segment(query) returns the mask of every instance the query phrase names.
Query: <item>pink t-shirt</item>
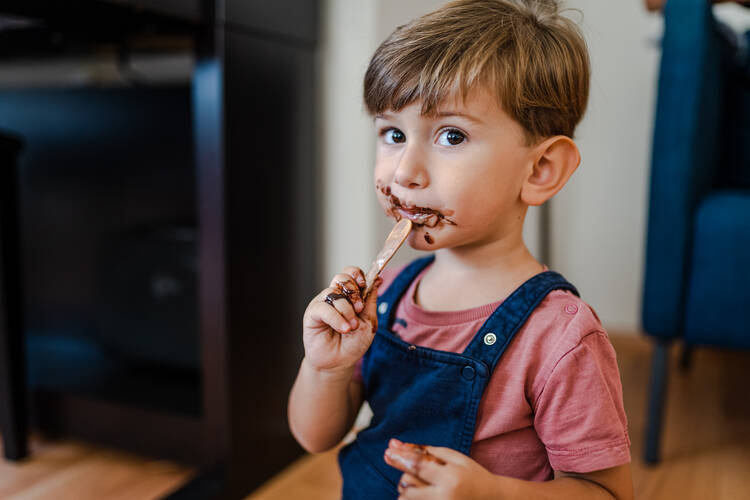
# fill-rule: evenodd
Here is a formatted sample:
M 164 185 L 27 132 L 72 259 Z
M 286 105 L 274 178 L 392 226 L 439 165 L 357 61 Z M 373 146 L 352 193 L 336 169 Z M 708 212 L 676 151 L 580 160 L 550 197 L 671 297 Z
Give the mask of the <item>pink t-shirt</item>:
M 630 463 L 630 443 L 623 403 L 621 383 L 614 350 L 602 325 L 591 307 L 569 291 L 557 290 L 548 294 L 532 313 L 511 342 L 496 366 L 480 403 L 470 456 L 493 473 L 529 480 L 542 481 L 553 479 L 553 470 L 583 473 Z M 413 344 L 451 352 L 462 352 L 484 322 L 502 301 L 462 311 L 426 311 L 414 302 L 414 293 L 420 274 L 402 298 L 396 310 L 392 330 L 405 341 Z M 388 270 L 383 275 L 384 281 L 379 290 L 384 292 L 400 270 Z M 359 364 L 354 378 L 361 381 L 361 369 Z

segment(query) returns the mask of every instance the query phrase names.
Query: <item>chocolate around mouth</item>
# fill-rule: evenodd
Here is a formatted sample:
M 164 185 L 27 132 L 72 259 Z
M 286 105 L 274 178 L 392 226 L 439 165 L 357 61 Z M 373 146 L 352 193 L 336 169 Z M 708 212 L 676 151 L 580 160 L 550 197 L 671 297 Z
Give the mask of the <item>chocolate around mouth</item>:
M 456 223 L 448 218 L 441 212 L 434 209 L 423 207 L 408 207 L 403 204 L 399 198 L 392 194 L 389 186 L 383 187 L 378 186 L 378 188 L 388 200 L 391 206 L 387 214 L 399 220 L 405 216 L 400 211 L 408 212 L 410 220 L 417 226 L 424 226 L 432 228 L 440 224 L 456 225 Z

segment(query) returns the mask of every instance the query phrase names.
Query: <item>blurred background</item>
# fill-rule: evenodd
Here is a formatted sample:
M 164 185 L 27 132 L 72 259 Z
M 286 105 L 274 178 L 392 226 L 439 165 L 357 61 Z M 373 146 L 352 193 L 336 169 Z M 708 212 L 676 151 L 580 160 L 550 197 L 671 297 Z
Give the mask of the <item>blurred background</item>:
M 376 203 L 372 181 L 375 133 L 361 101 L 362 77 L 373 50 L 396 27 L 443 4 L 438 0 L 286 0 L 278 2 L 185 0 L 5 0 L 0 7 L 0 426 L 5 461 L 0 461 L 0 498 L 242 498 L 263 484 L 252 498 L 338 498 L 338 481 L 334 454 L 306 458 L 288 433 L 285 414 L 286 398 L 302 354 L 299 321 L 309 298 L 346 264 L 367 268 L 391 226 Z M 585 33 L 593 65 L 588 110 L 576 133 L 582 165 L 556 199 L 529 212 L 525 236 L 532 253 L 573 282 L 598 313 L 618 352 L 633 445 L 634 481 L 638 498 L 750 498 L 750 484 L 744 474 L 750 464 L 750 407 L 741 403 L 750 335 L 744 315 L 750 300 L 738 282 L 747 277 L 745 257 L 750 254 L 750 215 L 745 200 L 750 174 L 735 186 L 719 175 L 695 189 L 692 174 L 681 188 L 663 164 L 682 172 L 706 172 L 712 163 L 748 164 L 742 148 L 729 150 L 717 135 L 734 145 L 750 145 L 747 123 L 724 110 L 747 110 L 748 81 L 738 73 L 746 60 L 750 10 L 732 2 L 711 6 L 699 0 L 671 0 L 664 13 L 637 1 L 566 0 L 563 4 Z M 738 221 L 723 232 L 706 234 L 706 246 L 725 241 L 728 255 L 705 257 L 736 271 L 700 267 L 707 280 L 733 294 L 729 313 L 687 290 L 713 290 L 696 284 L 692 256 L 701 256 L 698 223 L 666 224 L 654 204 L 684 207 L 689 221 L 716 187 L 740 197 L 739 208 L 720 209 L 721 220 Z M 712 309 L 709 339 L 692 319 L 664 319 L 673 302 L 676 318 L 691 310 Z M 731 83 L 703 82 L 703 76 L 731 72 Z M 649 271 L 663 261 L 675 263 L 673 276 Z M 405 248 L 395 263 L 411 260 L 416 252 Z M 689 250 L 673 250 L 671 240 Z M 724 133 L 729 122 L 738 134 Z

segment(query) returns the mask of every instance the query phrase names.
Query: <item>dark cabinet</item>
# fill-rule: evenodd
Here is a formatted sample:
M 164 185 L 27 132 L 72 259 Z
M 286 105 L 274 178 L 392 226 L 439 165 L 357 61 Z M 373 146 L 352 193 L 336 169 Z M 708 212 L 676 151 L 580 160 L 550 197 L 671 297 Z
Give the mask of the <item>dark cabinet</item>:
M 58 1 L 4 1 L 0 14 L 11 16 L 20 27 L 0 32 L 0 128 L 22 138 L 25 147 L 17 160 L 20 240 L 19 305 L 5 301 L 4 312 L 22 310 L 24 346 L 11 343 L 10 358 L 22 356 L 27 365 L 30 418 L 33 427 L 199 465 L 201 472 L 176 498 L 240 497 L 301 453 L 286 424 L 286 399 L 302 355 L 299 324 L 306 302 L 315 291 L 318 241 L 314 53 L 317 29 L 318 3 L 307 0 L 271 2 L 72 1 L 65 10 Z M 115 67 L 124 73 L 122 83 L 65 85 L 26 86 L 3 83 L 2 68 L 20 59 L 29 64 L 87 57 L 112 49 Z M 153 81 L 129 64 L 132 50 L 179 50 L 190 55 L 185 80 Z M 13 328 L 0 328 L 0 335 L 15 340 Z M 12 266 L 13 255 L 3 255 Z

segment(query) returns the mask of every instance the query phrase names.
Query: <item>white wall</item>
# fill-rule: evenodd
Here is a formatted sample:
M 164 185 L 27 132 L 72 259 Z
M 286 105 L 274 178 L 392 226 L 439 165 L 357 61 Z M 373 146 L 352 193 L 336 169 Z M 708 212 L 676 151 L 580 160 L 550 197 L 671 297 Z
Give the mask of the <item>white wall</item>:
M 377 45 L 376 26 L 378 0 L 327 0 L 324 4 L 322 38 L 319 54 L 321 86 L 320 118 L 318 134 L 321 149 L 319 163 L 323 180 L 323 222 L 322 247 L 324 284 L 345 266 L 351 264 L 365 268 L 379 237 L 373 229 L 378 209 L 370 174 L 374 156 L 374 144 L 371 124 L 362 105 L 362 79 L 370 57 Z
M 552 265 L 578 287 L 584 299 L 594 307 L 609 330 L 635 331 L 640 325 L 640 303 L 644 256 L 649 165 L 659 54 L 658 45 L 663 25 L 660 14 L 647 14 L 640 1 L 606 2 L 599 0 L 569 0 L 566 5 L 581 10 L 583 17 L 581 24 L 587 41 L 592 64 L 591 88 L 587 112 L 576 133 L 583 160 L 579 169 L 565 188 L 552 202 Z
M 592 60 L 591 94 L 587 113 L 576 134 L 582 157 L 582 165 L 566 187 L 551 203 L 552 225 L 551 265 L 578 286 L 584 298 L 595 308 L 610 331 L 636 332 L 640 324 L 640 303 L 644 257 L 649 164 L 659 55 L 658 45 L 663 25 L 660 14 L 647 14 L 640 1 L 567 0 L 566 6 L 582 11 L 582 24 Z M 397 26 L 444 3 L 440 0 L 328 0 L 325 9 L 325 39 L 321 50 L 323 87 L 321 133 L 326 227 L 323 235 L 324 273 L 329 277 L 347 263 L 367 267 L 392 224 L 382 216 L 375 200 L 371 174 L 374 158 L 374 135 L 361 103 L 362 76 L 373 50 Z M 721 6 L 721 16 L 736 25 L 746 25 L 748 12 L 735 6 Z M 530 213 L 526 234 L 529 248 L 538 253 L 538 223 L 536 211 Z M 401 263 L 411 258 L 415 252 L 405 251 L 396 256 Z M 580 13 L 572 12 L 568 15 L 580 21 Z
M 577 139 L 582 155 L 581 167 L 569 184 L 552 203 L 552 243 L 553 266 L 579 287 L 583 297 L 595 308 L 608 329 L 635 333 L 639 328 L 646 236 L 650 159 L 660 53 L 659 44 L 663 30 L 662 14 L 645 12 L 640 1 L 567 0 L 566 5 L 583 13 L 582 27 L 586 37 L 592 62 L 591 88 L 588 111 L 577 131 Z M 713 7 L 717 17 L 738 31 L 750 28 L 750 10 L 734 5 L 725 4 Z

